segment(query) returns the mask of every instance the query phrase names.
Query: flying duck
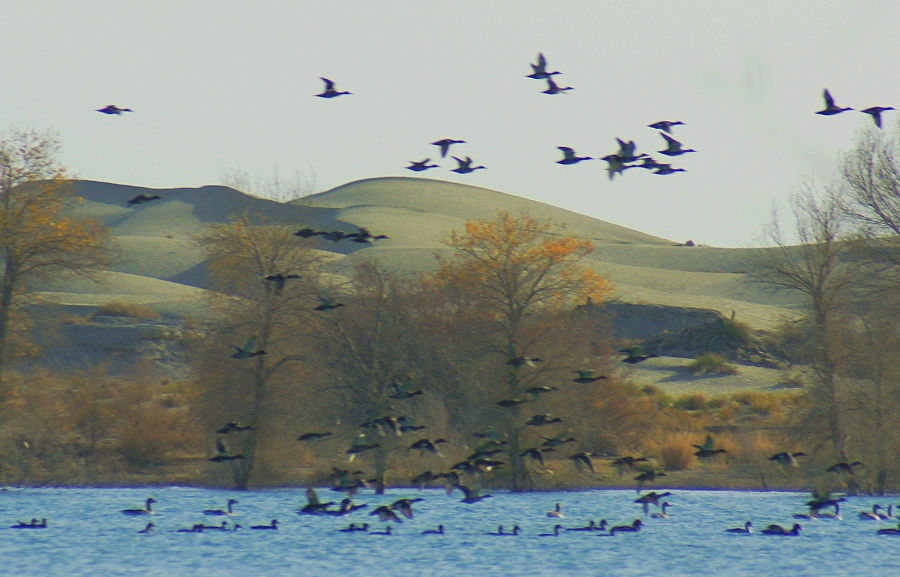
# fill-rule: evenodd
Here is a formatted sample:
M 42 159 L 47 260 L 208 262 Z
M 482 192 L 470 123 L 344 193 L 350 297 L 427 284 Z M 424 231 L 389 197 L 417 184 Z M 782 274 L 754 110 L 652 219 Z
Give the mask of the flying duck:
M 335 83 L 329 79 L 322 77 L 319 78 L 324 82 L 325 86 L 324 91 L 321 93 L 314 96 L 328 99 L 344 95 L 348 95 L 352 93 L 344 91 L 339 91 L 335 89 Z
M 663 120 L 647 126 L 651 128 L 663 131 L 671 134 L 672 130 L 672 127 L 679 125 L 684 125 L 685 123 L 681 121 L 671 121 Z
M 313 441 L 320 440 L 327 437 L 334 435 L 333 432 L 326 431 L 324 432 L 312 432 L 306 433 L 302 435 L 297 438 L 298 441 Z
M 458 167 L 450 171 L 460 174 L 467 174 L 479 169 L 486 169 L 486 167 L 481 165 L 472 167 L 472 160 L 470 157 L 466 156 L 464 160 L 454 156 L 451 157 L 458 162 Z
M 448 138 L 446 138 L 431 143 L 431 144 L 440 147 L 441 157 L 445 158 L 450 148 L 454 144 L 461 144 L 467 141 Z
M 315 310 L 320 311 L 326 311 L 333 310 L 337 308 L 345 306 L 343 303 L 335 302 L 337 300 L 322 296 L 317 296 L 320 303 L 319 305 L 315 307 Z
M 216 431 L 216 434 L 223 435 L 227 435 L 233 432 L 240 432 L 256 430 L 256 428 L 250 425 L 242 425 L 236 422 L 230 422 L 225 425 Z
M 560 418 L 552 416 L 549 412 L 545 414 L 537 414 L 532 416 L 525 424 L 529 426 L 533 426 L 538 427 L 544 426 L 556 423 L 560 423 L 564 421 Z
M 828 116 L 834 115 L 846 111 L 853 110 L 853 108 L 844 108 L 836 106 L 833 98 L 827 89 L 824 89 L 823 94 L 825 105 L 824 109 L 816 112 L 816 114 Z
M 593 460 L 594 454 L 587 452 L 580 452 L 567 457 L 570 461 L 571 459 L 580 470 L 582 466 L 587 466 L 591 473 L 597 474 L 593 464 Z
M 886 111 L 895 110 L 893 107 L 885 107 L 877 106 L 862 110 L 861 112 L 870 115 L 875 123 L 876 127 L 882 128 L 881 114 Z
M 473 504 L 491 497 L 491 494 L 481 495 L 480 496 L 479 491 L 476 487 L 470 488 L 465 486 L 457 483 L 452 486 L 463 492 L 464 498 L 460 501 L 467 504 Z
M 436 164 L 428 164 L 431 160 L 430 158 L 426 158 L 421 161 L 410 161 L 410 166 L 404 167 L 407 169 L 414 172 L 420 172 L 425 171 L 432 168 L 437 168 L 440 166 Z
M 575 164 L 579 162 L 592 159 L 592 157 L 580 157 L 576 155 L 575 150 L 569 147 L 561 146 L 556 147 L 563 153 L 563 159 L 556 161 L 558 163 L 556 164 L 567 165 Z
M 594 377 L 595 371 L 593 370 L 574 370 L 573 372 L 579 376 L 572 380 L 574 382 L 582 384 L 586 384 L 598 381 L 599 380 L 605 380 L 608 378 L 604 375 Z
M 563 87 L 558 86 L 554 81 L 551 76 L 545 78 L 548 85 L 547 89 L 541 92 L 545 94 L 553 95 L 560 94 L 564 94 L 568 91 L 574 89 L 571 86 Z
M 162 198 L 158 195 L 154 195 L 143 193 L 138 195 L 127 201 L 128 205 L 136 205 L 143 204 L 155 200 L 159 200 Z
M 302 277 L 297 274 L 286 274 L 276 273 L 267 275 L 262 279 L 273 284 L 275 288 L 275 293 L 281 293 L 285 286 L 287 280 L 292 279 L 298 279 Z
M 658 133 L 667 141 L 667 148 L 658 152 L 661 154 L 668 156 L 678 156 L 687 153 L 696 152 L 695 150 L 683 148 L 682 144 L 664 132 Z
M 532 68 L 532 74 L 527 75 L 526 77 L 539 80 L 548 79 L 553 75 L 562 74 L 558 71 L 547 72 L 546 67 L 547 63 L 543 53 L 538 53 L 536 63 L 530 64 Z
M 111 104 L 101 109 L 97 109 L 97 111 L 108 115 L 120 115 L 125 112 L 134 112 L 129 108 L 121 108 L 113 104 Z
M 252 335 L 242 347 L 232 346 L 235 351 L 231 356 L 231 358 L 241 360 L 252 358 L 251 357 L 268 354 L 263 350 L 254 350 L 255 348 L 257 337 Z

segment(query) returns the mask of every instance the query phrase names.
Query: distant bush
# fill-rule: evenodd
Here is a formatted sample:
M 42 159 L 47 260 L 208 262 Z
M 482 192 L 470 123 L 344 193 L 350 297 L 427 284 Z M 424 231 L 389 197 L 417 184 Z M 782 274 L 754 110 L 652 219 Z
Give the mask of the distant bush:
M 734 394 L 732 398 L 734 401 L 748 408 L 751 413 L 771 413 L 781 410 L 783 403 L 783 399 L 780 395 L 776 394 L 752 391 L 747 391 Z
M 144 319 L 157 319 L 162 318 L 160 314 L 152 309 L 135 303 L 129 303 L 122 301 L 110 301 L 99 306 L 92 314 L 92 316 L 102 316 L 125 317 Z
M 673 406 L 680 409 L 692 411 L 701 410 L 707 408 L 707 399 L 705 395 L 701 393 L 690 393 L 692 394 L 683 395 L 679 397 L 674 401 Z
M 661 462 L 666 469 L 672 471 L 684 470 L 690 468 L 696 463 L 695 450 L 692 444 L 693 436 L 686 433 L 680 433 L 670 436 L 659 446 L 659 457 Z
M 740 321 L 736 321 L 731 319 L 725 319 L 721 322 L 723 331 L 732 341 L 742 344 L 750 344 L 753 340 L 753 335 L 752 330 L 749 325 Z
M 782 388 L 803 388 L 805 385 L 805 379 L 802 373 L 795 371 L 786 370 L 781 372 L 777 384 Z
M 737 374 L 738 370 L 736 366 L 728 362 L 723 356 L 713 353 L 706 353 L 699 356 L 684 367 L 694 374 Z
M 79 315 L 67 314 L 63 314 L 58 317 L 58 323 L 65 325 L 85 325 L 89 323 L 89 319 L 87 317 L 83 317 Z

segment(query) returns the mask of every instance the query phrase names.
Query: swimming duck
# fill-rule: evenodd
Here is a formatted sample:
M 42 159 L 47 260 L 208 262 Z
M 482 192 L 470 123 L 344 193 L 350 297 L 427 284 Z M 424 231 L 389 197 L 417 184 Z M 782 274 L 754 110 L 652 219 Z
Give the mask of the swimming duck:
M 647 126 L 671 134 L 672 130 L 672 127 L 679 125 L 684 125 L 685 123 L 681 121 L 671 121 L 663 120 Z
M 556 524 L 553 529 L 553 533 L 543 533 L 538 535 L 538 537 L 558 537 L 559 535 L 559 531 L 564 527 L 560 526 L 562 525 Z
M 154 527 L 155 527 L 154 523 L 150 522 L 149 522 L 144 529 L 143 529 L 137 532 L 140 534 L 150 534 L 154 532 Z
M 561 87 L 556 84 L 552 77 L 549 76 L 545 79 L 548 85 L 546 90 L 542 91 L 545 94 L 552 95 L 561 94 L 565 94 L 567 91 L 575 89 L 570 86 L 565 87 Z
M 328 99 L 344 95 L 348 95 L 352 93 L 344 91 L 339 91 L 335 89 L 335 84 L 332 80 L 322 77 L 319 78 L 324 82 L 325 86 L 323 92 L 314 96 Z
M 504 532 L 504 529 L 502 525 L 499 525 L 497 531 L 498 532 L 489 532 L 485 535 L 498 536 L 517 536 L 521 532 L 521 528 L 516 524 L 511 532 Z
M 555 506 L 555 510 L 546 513 L 546 516 L 550 518 L 562 518 L 565 516 L 561 512 L 561 504 L 556 502 Z
M 250 526 L 250 529 L 255 530 L 277 530 L 278 523 L 277 519 L 273 519 L 270 525 L 262 525 Z
M 605 519 L 602 519 L 599 525 L 595 523 L 592 519 L 587 526 L 582 527 L 566 528 L 565 531 L 578 532 L 582 532 L 605 531 L 607 523 Z
M 195 524 L 189 529 L 181 528 L 176 530 L 176 533 L 203 533 L 203 524 Z
M 153 514 L 151 507 L 152 504 L 158 502 L 151 497 L 146 500 L 146 507 L 143 509 L 126 509 L 121 511 L 123 514 L 131 516 L 145 515 L 149 515 Z
M 444 526 L 442 525 L 438 525 L 437 529 L 427 530 L 422 531 L 421 534 L 426 535 L 438 534 L 443 535 L 444 533 Z
M 592 159 L 592 157 L 580 157 L 576 155 L 575 150 L 569 147 L 561 146 L 556 147 L 563 153 L 563 157 L 561 160 L 555 161 L 559 164 L 564 165 L 568 165 L 575 164 L 579 162 Z
M 668 519 L 667 508 L 673 505 L 667 502 L 663 502 L 660 506 L 662 512 L 656 513 L 652 513 L 650 518 Z
M 639 519 L 635 519 L 631 525 L 615 526 L 610 529 L 610 535 L 613 535 L 619 532 L 639 532 L 642 526 L 642 521 Z
M 458 162 L 458 167 L 450 171 L 460 174 L 467 174 L 479 169 L 486 169 L 486 167 L 481 165 L 472 167 L 473 162 L 471 158 L 467 156 L 463 159 L 453 156 L 451 157 Z
M 781 526 L 776 524 L 770 524 L 767 528 L 762 530 L 761 533 L 767 535 L 798 536 L 802 526 L 798 524 L 794 524 L 790 531 Z
M 454 144 L 459 144 L 466 143 L 466 141 L 447 138 L 430 143 L 430 144 L 440 147 L 441 157 L 445 158 L 450 148 Z
M 355 532 L 357 531 L 357 527 L 355 523 L 350 523 L 348 527 L 336 530 L 339 532 L 346 533 L 350 533 Z
M 883 510 L 879 504 L 874 504 L 871 512 L 865 511 L 859 512 L 858 516 L 860 520 L 881 520 L 887 517 L 883 517 L 883 514 L 878 512 Z
M 747 521 L 744 527 L 731 528 L 726 530 L 727 533 L 736 534 L 750 534 L 752 531 L 752 522 Z
M 255 356 L 267 354 L 265 350 L 254 350 L 257 338 L 256 336 L 251 336 L 247 341 L 243 347 L 239 347 L 232 345 L 235 351 L 230 358 L 242 360 L 251 358 Z
M 594 377 L 595 371 L 593 370 L 574 370 L 573 372 L 579 376 L 572 380 L 574 382 L 582 384 L 586 384 L 598 381 L 599 380 L 605 380 L 608 378 L 604 375 Z
M 550 78 L 553 75 L 562 74 L 558 71 L 547 72 L 546 67 L 547 63 L 543 53 L 538 53 L 536 63 L 530 65 L 532 68 L 532 73 L 525 77 L 541 80 Z
M 136 205 L 145 203 L 161 199 L 161 197 L 157 195 L 153 195 L 145 193 L 142 193 L 127 201 L 128 205 Z
M 382 531 L 368 531 L 369 536 L 370 535 L 384 535 L 388 536 L 392 535 L 392 529 L 390 525 L 389 525 Z
M 838 503 L 834 503 L 834 511 L 818 511 L 817 515 L 819 519 L 842 520 Z
M 892 107 L 885 107 L 877 106 L 862 110 L 861 112 L 870 115 L 875 123 L 876 127 L 882 128 L 881 114 L 886 111 L 896 110 Z
M 111 104 L 101 109 L 97 109 L 97 111 L 108 115 L 120 115 L 125 112 L 134 112 L 129 108 L 121 108 L 113 104 Z
M 897 528 L 885 528 L 877 530 L 877 534 L 882 535 L 900 535 L 900 523 Z
M 667 148 L 658 152 L 661 154 L 668 156 L 678 156 L 687 153 L 696 152 L 695 150 L 683 148 L 682 144 L 664 132 L 658 133 L 667 141 Z
M 227 521 L 222 520 L 221 525 L 209 525 L 201 524 L 201 528 L 205 531 L 206 530 L 221 531 L 228 531 Z
M 436 164 L 428 164 L 431 160 L 430 158 L 426 158 L 421 161 L 410 161 L 410 165 L 404 168 L 408 170 L 415 172 L 420 172 L 425 171 L 432 168 L 437 168 L 440 166 Z
M 854 110 L 851 108 L 844 108 L 836 106 L 832 97 L 827 89 L 824 89 L 823 94 L 825 105 L 824 109 L 816 112 L 816 114 L 828 116 L 838 114 L 845 111 Z
M 201 512 L 205 515 L 216 516 L 234 516 L 233 505 L 238 503 L 238 501 L 234 499 L 229 499 L 227 502 L 226 510 L 204 510 Z
M 29 523 L 25 523 L 21 521 L 17 521 L 17 525 L 11 526 L 11 528 L 16 529 L 40 529 L 47 528 L 47 518 L 43 518 L 39 523 L 37 519 L 33 518 Z

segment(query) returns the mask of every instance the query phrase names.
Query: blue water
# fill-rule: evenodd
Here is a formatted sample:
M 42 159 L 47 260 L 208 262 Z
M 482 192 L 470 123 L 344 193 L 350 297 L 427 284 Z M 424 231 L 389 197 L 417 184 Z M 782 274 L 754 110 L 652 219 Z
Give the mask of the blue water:
M 306 575 L 374 576 L 591 575 L 900 575 L 900 536 L 877 536 L 876 528 L 898 525 L 894 522 L 863 522 L 856 512 L 895 502 L 889 499 L 854 498 L 842 508 L 844 521 L 799 521 L 803 527 L 800 537 L 726 535 L 724 529 L 752 521 L 757 531 L 770 523 L 792 525 L 791 513 L 803 511 L 804 494 L 695 491 L 672 491 L 668 520 L 644 517 L 632 491 L 597 491 L 517 494 L 499 493 L 481 503 L 467 505 L 439 490 L 392 490 L 380 497 L 364 491 L 354 499 L 370 507 L 344 517 L 300 516 L 295 511 L 306 502 L 303 489 L 236 492 L 183 488 L 146 489 L 11 489 L 0 494 L 0 575 L 178 575 L 203 576 Z M 351 522 L 384 526 L 367 513 L 376 506 L 416 495 L 426 499 L 414 505 L 415 519 L 394 525 L 392 537 L 336 532 Z M 247 527 L 279 520 L 279 531 L 176 533 L 177 528 L 190 528 L 194 523 L 219 524 L 223 518 L 201 515 L 203 509 L 224 509 L 228 498 L 237 498 L 236 516 L 227 520 Z M 563 533 L 557 538 L 537 538 L 558 522 L 566 527 L 583 526 L 593 519 L 622 525 L 640 517 L 646 524 L 640 533 L 601 537 L 593 533 Z M 127 517 L 118 510 L 141 507 L 149 495 L 156 499 L 153 516 Z M 47 530 L 12 530 L 8 526 L 34 518 L 48 518 Z M 518 524 L 524 531 L 519 537 L 491 537 L 483 533 Z M 560 501 L 566 518 L 558 521 L 545 516 Z M 136 534 L 150 520 L 158 526 L 155 535 Z M 446 535 L 420 535 L 443 523 Z M 319 494 L 328 501 L 341 495 L 322 489 Z

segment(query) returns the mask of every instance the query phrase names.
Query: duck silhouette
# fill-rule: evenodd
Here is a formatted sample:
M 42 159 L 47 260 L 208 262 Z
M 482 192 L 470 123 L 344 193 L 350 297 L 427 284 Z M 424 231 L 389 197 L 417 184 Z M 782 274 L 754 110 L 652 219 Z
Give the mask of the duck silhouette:
M 539 462 L 541 467 L 545 467 L 544 460 L 542 454 L 544 452 L 554 451 L 554 448 L 546 448 L 542 449 L 538 448 L 529 448 L 519 454 L 520 457 L 529 458 Z
M 556 524 L 553 529 L 553 533 L 543 533 L 538 535 L 538 537 L 558 537 L 559 535 L 559 531 L 563 528 L 562 525 Z
M 302 435 L 297 438 L 298 441 L 313 441 L 320 440 L 327 437 L 335 435 L 333 432 L 325 431 L 327 432 L 314 432 L 306 433 Z
M 351 94 L 350 92 L 343 91 L 339 91 L 335 89 L 335 83 L 331 80 L 327 78 L 321 77 L 319 78 L 325 83 L 324 91 L 321 93 L 314 96 L 328 99 Z
M 651 128 L 655 129 L 671 134 L 672 132 L 672 127 L 680 125 L 684 125 L 685 123 L 681 121 L 672 121 L 664 120 L 648 125 Z
M 278 523 L 277 519 L 273 519 L 269 525 L 262 525 L 250 526 L 249 528 L 253 530 L 277 530 Z
M 561 74 L 561 72 L 557 71 L 548 72 L 546 69 L 547 63 L 546 59 L 542 53 L 538 53 L 536 63 L 530 64 L 533 72 L 525 77 L 541 80 L 552 78 L 550 76 Z
M 846 111 L 853 110 L 853 108 L 843 108 L 835 105 L 834 100 L 830 93 L 827 89 L 823 89 L 823 97 L 825 104 L 825 108 L 815 114 L 827 116 L 835 115 Z
M 421 534 L 424 535 L 438 535 L 436 534 L 443 535 L 444 533 L 444 526 L 442 525 L 438 525 L 437 529 L 427 530 L 422 531 Z
M 576 442 L 576 439 L 574 437 L 568 436 L 568 433 L 561 433 L 553 437 L 548 437 L 542 436 L 543 442 L 541 446 L 555 448 L 571 442 Z
M 726 530 L 727 533 L 736 534 L 750 534 L 752 531 L 752 522 L 747 521 L 744 526 L 745 527 L 730 528 Z
M 769 457 L 768 460 L 773 461 L 784 467 L 790 466 L 797 467 L 798 465 L 796 458 L 801 457 L 806 457 L 806 453 L 800 452 L 791 453 L 789 452 L 780 452 Z
M 450 147 L 454 144 L 463 144 L 467 141 L 448 138 L 445 138 L 440 140 L 433 142 L 431 144 L 439 147 L 441 155 L 441 158 L 445 158 L 449 151 Z
M 681 143 L 664 132 L 658 133 L 664 138 L 667 143 L 667 148 L 663 150 L 657 151 L 661 154 L 672 157 L 688 153 L 697 152 L 693 149 L 685 149 Z
M 262 279 L 274 285 L 275 293 L 281 293 L 285 286 L 287 280 L 302 278 L 297 274 L 286 274 L 276 273 L 267 275 Z
M 136 205 L 143 204 L 155 200 L 159 200 L 162 198 L 160 196 L 153 194 L 143 193 L 136 196 L 127 201 L 127 204 L 132 205 Z
M 545 78 L 548 86 L 546 90 L 542 91 L 544 94 L 553 95 L 560 94 L 564 94 L 568 91 L 575 89 L 570 86 L 565 87 L 561 87 L 555 83 L 555 81 L 549 76 Z
M 454 484 L 453 488 L 459 489 L 464 494 L 464 498 L 460 501 L 467 504 L 474 504 L 492 496 L 490 494 L 480 495 L 478 488 L 474 487 L 470 488 L 460 484 Z
M 242 425 L 237 422 L 230 422 L 225 425 L 216 431 L 216 434 L 223 435 L 227 435 L 233 432 L 239 432 L 256 430 L 256 428 L 250 425 Z
M 580 470 L 585 465 L 591 473 L 596 474 L 596 471 L 594 467 L 593 460 L 594 454 L 587 452 L 579 452 L 566 458 L 573 461 Z
M 420 172 L 425 171 L 432 168 L 437 168 L 440 166 L 436 164 L 428 164 L 431 160 L 430 158 L 426 158 L 421 161 L 410 161 L 410 166 L 404 167 L 407 169 L 414 172 Z
M 877 128 L 882 128 L 882 121 L 881 114 L 887 111 L 896 110 L 892 107 L 885 107 L 878 106 L 865 109 L 860 112 L 867 114 L 871 116 Z
M 111 104 L 101 109 L 97 109 L 97 111 L 108 115 L 120 115 L 126 112 L 134 112 L 129 108 L 121 108 L 114 104 Z
M 663 502 L 660 506 L 662 512 L 656 513 L 652 513 L 650 518 L 668 519 L 667 508 L 673 505 L 667 502 Z
M 574 370 L 573 372 L 579 375 L 572 381 L 581 384 L 586 384 L 598 381 L 599 380 L 605 380 L 608 378 L 604 375 L 594 376 L 595 372 L 594 370 Z
M 238 503 L 238 501 L 234 499 L 229 499 L 226 506 L 226 510 L 216 509 L 218 510 L 204 510 L 201 512 L 205 515 L 214 516 L 234 516 L 233 505 Z
M 150 522 L 145 526 L 145 528 L 137 532 L 140 534 L 150 534 L 154 532 L 154 527 L 155 527 L 154 523 Z
M 544 414 L 538 414 L 531 416 L 525 425 L 530 426 L 539 427 L 562 422 L 564 421 L 561 418 L 555 417 L 549 413 Z
M 781 526 L 776 524 L 770 524 L 767 528 L 762 530 L 761 533 L 767 535 L 795 536 L 799 535 L 801 529 L 801 525 L 795 523 L 790 530 L 788 530 Z
M 556 147 L 563 153 L 563 159 L 556 161 L 558 163 L 556 164 L 567 165 L 575 164 L 579 162 L 592 159 L 592 157 L 580 157 L 576 155 L 575 150 L 569 147 L 563 146 Z
M 263 350 L 254 350 L 256 345 L 257 337 L 255 336 L 250 336 L 242 348 L 235 345 L 231 345 L 235 351 L 231 356 L 231 358 L 241 360 L 249 359 L 256 356 L 268 354 Z
M 615 526 L 610 529 L 610 535 L 614 535 L 620 532 L 640 532 L 643 522 L 639 519 L 635 519 L 631 525 L 627 525 Z
M 459 166 L 451 171 L 460 174 L 467 174 L 479 169 L 486 169 L 486 167 L 481 165 L 472 167 L 473 162 L 471 158 L 467 156 L 463 159 L 457 158 L 459 157 L 452 156 L 457 162 Z
M 315 307 L 315 310 L 320 311 L 326 311 L 333 310 L 337 308 L 345 306 L 343 303 L 336 302 L 336 300 L 328 297 L 322 296 L 317 296 L 320 303 L 319 305 Z
M 146 500 L 145 508 L 141 509 L 133 508 L 135 509 L 125 509 L 120 512 L 126 515 L 133 516 L 149 515 L 153 514 L 152 507 L 151 509 L 152 504 L 158 502 L 153 498 L 151 497 Z

